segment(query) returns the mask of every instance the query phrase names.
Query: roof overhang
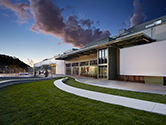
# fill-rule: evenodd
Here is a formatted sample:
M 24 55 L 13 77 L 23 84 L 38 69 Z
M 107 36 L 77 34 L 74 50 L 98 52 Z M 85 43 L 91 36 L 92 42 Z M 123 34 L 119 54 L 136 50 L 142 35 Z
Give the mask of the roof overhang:
M 122 48 L 134 46 L 144 44 L 150 43 L 156 41 L 156 40 L 141 32 L 139 33 L 137 33 L 122 37 L 119 38 L 114 41 L 113 40 L 110 44 L 110 46 L 118 48 Z
M 116 48 L 120 48 L 120 49 L 122 48 L 134 46 L 143 44 L 150 43 L 155 41 L 156 40 L 152 38 L 141 32 L 137 33 L 136 33 L 128 35 L 121 37 L 118 38 L 102 44 L 99 44 L 92 46 L 80 49 L 76 51 L 62 55 L 61 55 L 55 59 L 67 60 L 72 58 L 77 57 L 84 55 L 88 55 L 92 53 L 96 53 L 97 51 L 97 49 L 99 49 L 103 47 L 108 47 L 108 46 Z

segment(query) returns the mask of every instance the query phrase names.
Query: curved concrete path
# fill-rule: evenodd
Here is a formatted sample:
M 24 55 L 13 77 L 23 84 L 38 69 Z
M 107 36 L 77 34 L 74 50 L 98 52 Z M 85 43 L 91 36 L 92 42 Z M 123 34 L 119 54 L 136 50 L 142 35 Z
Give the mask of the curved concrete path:
M 91 91 L 77 88 L 67 85 L 63 83 L 63 80 L 65 80 L 68 78 L 64 79 L 56 80 L 54 83 L 54 85 L 60 89 L 69 93 L 70 93 L 87 98 L 91 99 L 108 103 L 113 104 L 119 105 L 123 106 L 140 110 L 143 110 L 149 112 L 161 114 L 166 115 L 166 104 L 164 104 L 153 102 L 147 101 L 136 99 L 125 97 L 112 95 L 110 94 L 106 94 L 98 92 Z

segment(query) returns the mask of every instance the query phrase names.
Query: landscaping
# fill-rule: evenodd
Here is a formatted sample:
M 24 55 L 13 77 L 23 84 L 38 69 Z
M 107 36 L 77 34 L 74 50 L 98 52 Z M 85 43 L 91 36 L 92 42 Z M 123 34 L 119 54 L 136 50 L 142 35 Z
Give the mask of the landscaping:
M 40 81 L 36 82 L 19 84 L 2 88 L 0 88 L 0 99 L 1 97 L 0 106 L 0 124 L 31 124 L 29 125 L 36 124 L 45 124 L 68 125 L 76 125 L 85 124 L 89 125 L 104 124 L 112 125 L 121 124 L 132 125 L 145 124 L 156 125 L 154 124 L 161 125 L 166 125 L 166 116 L 154 113 L 147 112 L 139 110 L 128 108 L 121 106 L 109 104 L 93 100 L 77 96 L 63 91 L 57 88 L 53 83 L 56 80 L 47 80 L 45 81 Z M 72 78 L 67 82 L 71 82 Z M 92 86 L 93 87 L 96 89 L 96 87 Z M 74 79 L 73 82 L 74 84 Z
M 109 88 L 100 87 L 86 84 L 75 81 L 75 79 L 70 77 L 69 77 L 67 81 L 64 82 L 64 83 L 74 87 L 80 88 L 93 91 L 105 93 L 115 95 L 127 97 L 138 99 L 150 101 L 155 102 L 162 103 L 166 104 L 166 95 L 155 94 L 147 93 L 137 92 L 131 91 L 121 90 Z

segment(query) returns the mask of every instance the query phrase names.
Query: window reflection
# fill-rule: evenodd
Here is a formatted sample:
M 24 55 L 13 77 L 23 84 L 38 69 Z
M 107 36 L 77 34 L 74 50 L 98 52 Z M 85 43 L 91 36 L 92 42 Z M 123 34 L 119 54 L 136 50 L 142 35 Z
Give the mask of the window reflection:
M 107 63 L 107 59 L 108 53 L 107 49 L 100 49 L 99 52 L 99 58 L 98 56 L 99 61 L 98 59 L 99 64 L 106 64 Z

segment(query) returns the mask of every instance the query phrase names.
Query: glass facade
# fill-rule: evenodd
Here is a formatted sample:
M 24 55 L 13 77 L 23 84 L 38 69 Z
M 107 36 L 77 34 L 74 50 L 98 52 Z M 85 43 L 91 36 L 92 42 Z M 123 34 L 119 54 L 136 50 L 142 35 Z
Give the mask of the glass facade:
M 101 78 L 106 79 L 107 77 L 107 62 L 108 52 L 107 48 L 103 48 L 105 49 L 99 49 L 98 54 L 98 64 L 99 62 L 98 67 L 98 72 L 99 70 L 98 74 L 99 72 L 98 77 Z
M 79 75 L 79 67 L 74 67 L 72 68 L 73 70 L 73 75 Z
M 90 76 L 96 78 L 97 78 L 97 66 L 90 66 Z
M 93 60 L 95 61 L 90 61 L 90 66 L 95 65 L 97 65 L 97 60 Z
M 89 74 L 89 67 L 88 66 L 84 66 L 79 68 L 81 69 L 80 72 L 81 70 L 80 75 L 83 76 L 88 76 Z
M 51 74 L 54 74 L 55 76 L 56 72 L 56 64 L 50 64 L 51 68 L 52 66 Z
M 101 64 L 106 64 L 107 63 L 107 59 L 108 53 L 107 48 L 105 49 L 100 49 L 99 52 L 98 56 L 99 55 L 98 57 L 99 61 L 98 59 L 100 65 Z
M 69 63 L 70 64 L 66 64 L 66 75 L 71 75 L 71 64 Z
M 80 62 L 80 66 L 88 66 L 88 61 L 84 61 L 86 62 Z
M 77 61 L 76 63 L 72 63 L 72 75 L 79 75 L 79 63 Z
M 99 78 L 107 78 L 107 66 L 106 65 L 104 66 L 99 66 Z

